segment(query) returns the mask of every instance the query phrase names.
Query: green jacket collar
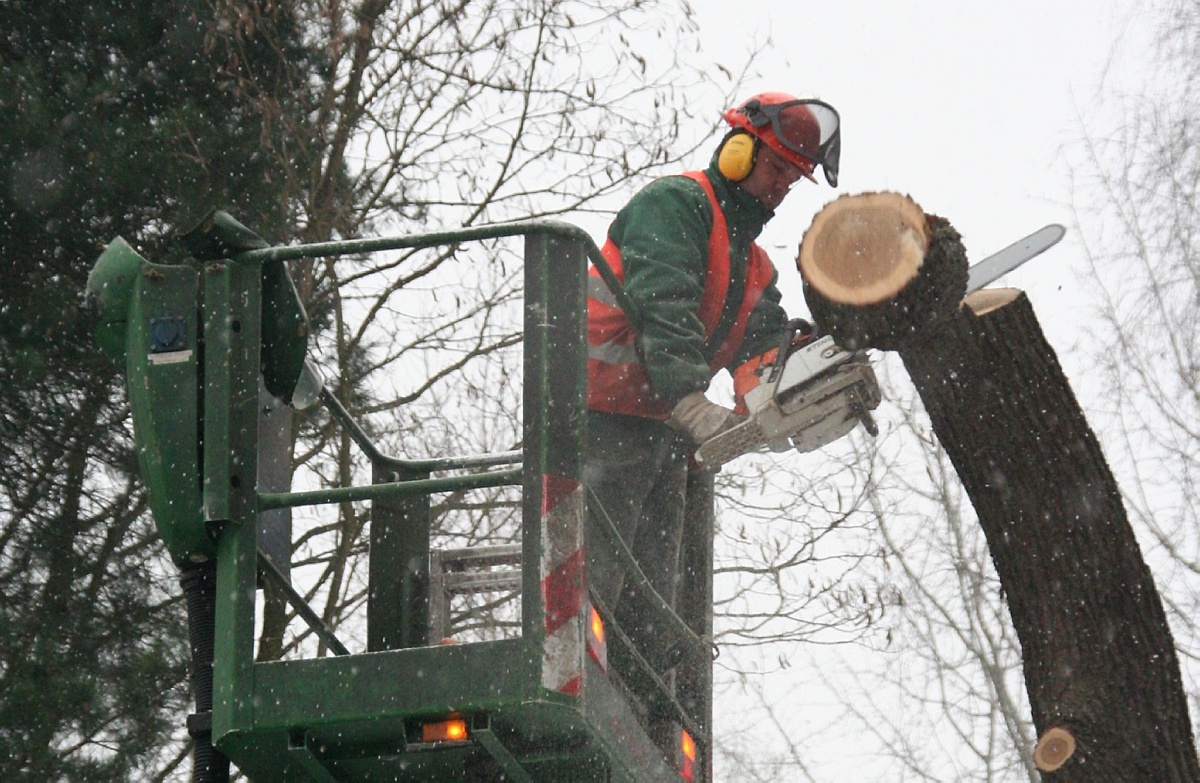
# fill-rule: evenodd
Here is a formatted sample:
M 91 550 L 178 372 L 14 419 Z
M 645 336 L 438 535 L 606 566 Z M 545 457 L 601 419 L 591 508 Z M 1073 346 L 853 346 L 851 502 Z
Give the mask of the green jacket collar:
M 753 241 L 761 232 L 766 223 L 774 216 L 774 212 L 766 209 L 758 199 L 748 194 L 735 183 L 719 172 L 715 156 L 705 172 L 713 186 L 731 229 Z

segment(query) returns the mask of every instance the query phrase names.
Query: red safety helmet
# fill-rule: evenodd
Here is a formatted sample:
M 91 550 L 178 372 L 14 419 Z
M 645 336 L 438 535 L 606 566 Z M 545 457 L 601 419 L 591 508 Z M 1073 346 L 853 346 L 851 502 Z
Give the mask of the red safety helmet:
M 810 179 L 816 181 L 812 175 L 817 164 L 821 165 L 826 179 L 831 186 L 837 185 L 840 144 L 840 119 L 837 111 L 827 103 L 813 99 L 799 99 L 790 94 L 781 92 L 764 92 L 751 97 L 740 105 L 725 112 L 723 117 L 732 126 L 743 130 L 757 138 L 798 168 Z

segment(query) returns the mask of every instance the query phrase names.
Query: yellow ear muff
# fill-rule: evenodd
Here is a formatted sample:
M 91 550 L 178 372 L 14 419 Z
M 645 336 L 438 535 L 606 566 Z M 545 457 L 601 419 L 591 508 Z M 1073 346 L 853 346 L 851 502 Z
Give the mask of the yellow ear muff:
M 738 182 L 749 176 L 755 164 L 757 145 L 757 141 L 751 134 L 744 132 L 738 132 L 730 135 L 723 143 L 718 154 L 718 170 L 731 181 Z

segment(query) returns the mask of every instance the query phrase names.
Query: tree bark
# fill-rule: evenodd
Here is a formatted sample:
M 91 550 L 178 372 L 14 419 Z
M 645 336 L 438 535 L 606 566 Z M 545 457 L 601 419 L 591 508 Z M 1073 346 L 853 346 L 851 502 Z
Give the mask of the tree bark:
M 805 295 L 817 325 L 846 347 L 897 349 L 917 389 L 934 428 L 978 513 L 1021 646 L 1025 679 L 1039 740 L 1033 757 L 1049 781 L 1198 781 L 1200 773 L 1177 657 L 1164 609 L 1125 512 L 1117 483 L 1025 295 L 1015 289 L 981 290 L 961 302 L 966 280 L 966 257 L 957 233 L 944 219 L 926 215 L 924 228 L 911 200 L 895 193 L 838 198 L 815 218 L 802 243 L 798 264 L 805 279 Z
M 904 346 L 899 352 L 932 420 L 934 431 L 950 457 L 980 518 L 1022 648 L 1025 681 L 1043 756 L 1038 761 L 1055 781 L 1200 781 L 1193 736 L 1175 650 L 1163 606 L 1126 515 L 1116 481 L 1026 297 L 1014 289 L 984 290 L 969 297 L 962 308 L 921 340 Z

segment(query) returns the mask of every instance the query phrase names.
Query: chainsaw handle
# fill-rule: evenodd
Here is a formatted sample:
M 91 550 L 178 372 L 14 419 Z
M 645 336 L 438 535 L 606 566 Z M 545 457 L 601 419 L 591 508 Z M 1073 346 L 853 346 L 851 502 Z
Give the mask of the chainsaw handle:
M 766 379 L 768 383 L 777 380 L 784 367 L 792 349 L 797 334 L 802 333 L 808 336 L 815 336 L 815 329 L 812 323 L 802 318 L 792 318 L 784 324 L 774 363 Z

